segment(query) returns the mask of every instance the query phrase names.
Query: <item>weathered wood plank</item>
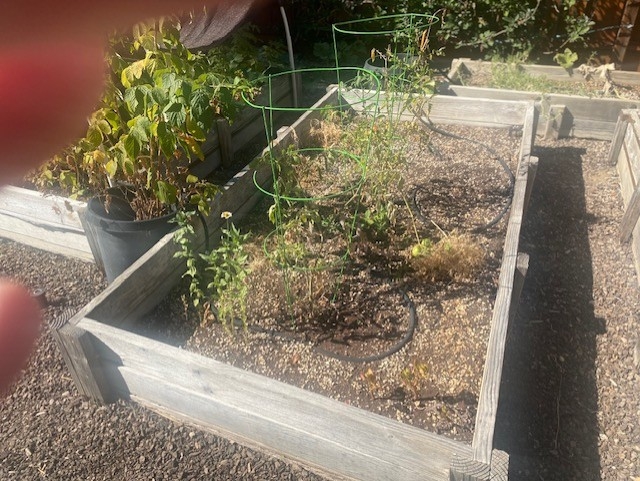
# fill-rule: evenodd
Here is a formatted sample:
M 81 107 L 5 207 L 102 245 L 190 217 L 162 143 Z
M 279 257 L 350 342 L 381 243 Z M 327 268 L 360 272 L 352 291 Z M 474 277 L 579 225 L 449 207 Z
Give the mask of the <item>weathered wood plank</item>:
M 532 76 L 544 77 L 550 80 L 563 82 L 580 83 L 585 81 L 584 76 L 574 70 L 568 70 L 558 66 L 529 64 L 520 64 L 519 67 Z M 474 74 L 489 72 L 494 67 L 495 63 L 489 61 L 473 60 L 466 58 L 457 58 L 452 60 L 449 76 L 450 80 L 458 80 L 457 72 L 466 72 Z M 616 83 L 626 85 L 640 85 L 640 73 L 620 70 L 614 70 L 609 72 L 611 79 Z
M 491 477 L 491 469 L 490 465 L 470 458 L 456 456 L 452 458 L 451 463 L 449 481 L 490 481 Z
M 522 119 L 528 104 L 522 101 L 510 102 L 479 98 L 473 99 L 442 95 L 437 95 L 424 99 L 424 104 L 418 108 L 409 109 L 406 102 L 399 101 L 391 103 L 394 107 L 394 115 L 398 116 L 400 120 L 410 121 L 415 119 L 417 114 L 424 114 L 434 123 L 507 128 L 517 125 L 522 125 Z M 385 112 L 386 94 L 381 93 L 380 99 L 376 100 L 371 90 L 359 90 L 353 89 L 349 91 L 343 91 L 342 95 L 356 112 L 367 111 L 371 112 L 376 101 L 379 102 L 380 112 Z
M 559 138 L 561 129 L 563 125 L 566 111 L 566 106 L 562 105 L 551 105 L 546 120 L 544 137 L 545 139 L 556 140 Z
M 640 284 L 640 223 L 638 223 L 634 229 L 631 244 L 632 251 L 636 273 L 639 284 Z
M 94 262 L 90 247 L 84 232 L 58 224 L 51 224 L 46 222 L 7 213 L 0 212 L 0 236 L 35 248 L 75 258 L 88 262 Z
M 637 186 L 633 192 L 627 204 L 620 226 L 620 242 L 625 243 L 629 241 L 631 237 L 640 216 L 640 186 Z
M 631 171 L 630 164 L 626 149 L 623 144 L 619 152 L 616 167 L 619 177 L 621 189 L 621 193 L 623 201 L 623 205 L 626 207 L 635 189 L 634 180 Z
M 538 92 L 525 92 L 509 90 L 461 86 L 448 84 L 443 87 L 442 93 L 455 96 L 468 98 L 519 101 L 536 101 L 536 105 L 541 115 L 541 119 L 549 119 L 549 110 L 551 105 L 566 105 L 565 117 L 572 120 L 571 125 L 568 121 L 564 122 L 559 132 L 559 136 L 573 136 L 583 138 L 591 138 L 601 140 L 608 140 L 612 138 L 620 111 L 626 109 L 640 109 L 640 101 L 619 99 L 595 99 L 573 95 L 553 94 L 545 94 Z M 537 133 L 544 136 L 546 129 L 546 124 L 540 122 Z
M 529 266 L 529 255 L 525 253 L 518 253 L 516 261 L 516 268 L 514 278 L 509 315 L 509 322 L 513 321 L 518 308 L 522 291 L 525 281 Z
M 638 184 L 638 180 L 640 176 L 640 147 L 632 124 L 627 129 L 623 140 L 623 144 L 628 161 L 628 165 L 630 170 L 630 173 L 634 186 Z
M 508 453 L 500 450 L 493 450 L 492 454 L 491 467 L 491 474 L 490 479 L 493 481 L 508 481 L 509 477 L 509 465 L 510 461 Z
M 527 189 L 525 193 L 525 197 L 523 209 L 523 216 L 527 217 L 525 216 L 528 210 L 533 189 L 535 184 L 535 180 L 537 173 L 539 162 L 539 158 L 530 155 L 529 168 L 529 181 L 528 179 Z
M 79 218 L 80 214 L 87 204 L 58 196 L 47 195 L 31 190 L 11 186 L 7 186 L 0 189 L 0 236 L 40 249 L 77 258 L 86 261 L 93 261 L 91 251 Z
M 470 456 L 470 447 L 428 432 L 262 376 L 133 334 L 124 332 L 102 323 L 85 318 L 78 325 L 94 334 L 102 359 L 109 361 L 106 368 L 112 381 L 124 392 L 163 406 L 198 423 L 251 439 L 275 452 L 334 472 L 339 475 L 367 481 L 395 479 L 409 480 L 446 479 L 450 460 L 454 455 Z
M 5 186 L 0 189 L 0 212 L 7 212 L 27 218 L 31 218 L 51 224 L 58 224 L 65 227 L 82 231 L 82 226 L 79 217 L 79 212 L 83 211 L 86 207 L 86 203 L 59 196 L 44 194 L 36 191 L 10 186 Z
M 510 216 L 509 217 L 496 298 L 493 312 L 482 381 L 478 404 L 473 442 L 473 460 L 490 465 L 498 404 L 505 348 L 514 292 L 514 283 L 516 282 L 519 241 L 527 189 L 529 181 L 528 177 L 530 156 L 525 154 L 520 160 L 517 171 Z M 532 131 L 535 127 L 535 116 L 530 109 L 525 119 L 524 132 Z
M 52 335 L 57 342 L 66 364 L 80 393 L 101 403 L 109 403 L 115 401 L 118 397 L 118 393 L 112 389 L 112 385 L 107 379 L 103 370 L 104 364 L 99 360 L 93 336 L 83 329 L 68 323 L 57 329 L 52 331 Z
M 630 118 L 629 111 L 627 110 L 622 110 L 619 115 L 613 134 L 610 149 L 608 155 L 608 165 L 615 165 L 617 161 L 628 126 Z
M 617 70 L 610 72 L 611 79 L 615 82 L 614 83 L 626 85 L 640 85 L 640 73 L 636 72 Z

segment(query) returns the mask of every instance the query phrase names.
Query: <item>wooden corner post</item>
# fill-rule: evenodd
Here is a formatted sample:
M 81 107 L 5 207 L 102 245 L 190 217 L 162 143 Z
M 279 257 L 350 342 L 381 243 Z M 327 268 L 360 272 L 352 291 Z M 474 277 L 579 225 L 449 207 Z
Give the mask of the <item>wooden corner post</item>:
M 102 404 L 114 402 L 120 397 L 110 386 L 104 373 L 95 346 L 93 336 L 88 332 L 70 323 L 68 323 L 51 332 L 58 344 L 66 364 L 80 393 Z

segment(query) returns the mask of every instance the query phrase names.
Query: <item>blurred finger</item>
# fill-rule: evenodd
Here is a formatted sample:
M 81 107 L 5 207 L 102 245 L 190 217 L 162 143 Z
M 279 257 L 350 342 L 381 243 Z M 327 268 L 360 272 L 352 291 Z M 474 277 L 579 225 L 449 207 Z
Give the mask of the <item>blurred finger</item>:
M 41 322 L 41 313 L 37 302 L 26 289 L 6 281 L 0 280 L 0 394 L 6 391 L 17 376 L 20 370 L 25 366 L 39 334 Z

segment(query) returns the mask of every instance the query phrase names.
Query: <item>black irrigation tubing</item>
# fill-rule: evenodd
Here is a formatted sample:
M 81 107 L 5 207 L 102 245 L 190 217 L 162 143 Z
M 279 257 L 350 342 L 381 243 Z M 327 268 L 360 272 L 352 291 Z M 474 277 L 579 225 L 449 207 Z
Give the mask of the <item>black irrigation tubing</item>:
M 485 224 L 474 227 L 470 232 L 475 233 L 487 230 L 497 224 L 507 213 L 512 203 L 515 184 L 515 176 L 507 163 L 495 149 L 483 142 L 446 131 L 435 126 L 430 120 L 425 120 L 423 116 L 418 116 L 419 120 L 424 126 L 432 131 L 444 136 L 478 145 L 488 151 L 499 163 L 509 178 L 509 195 L 506 203 L 494 218 Z M 420 208 L 417 199 L 419 192 L 426 190 L 423 186 L 418 186 L 413 189 L 412 197 L 413 203 L 416 213 L 422 222 L 428 223 L 429 219 L 425 215 Z
M 398 288 L 404 299 L 408 307 L 409 313 L 409 324 L 403 338 L 390 348 L 380 353 L 368 356 L 360 357 L 344 355 L 339 354 L 319 347 L 315 347 L 315 351 L 328 357 L 348 362 L 363 363 L 379 361 L 396 353 L 408 344 L 412 340 L 417 324 L 417 315 L 415 306 L 406 293 L 402 289 Z
M 322 355 L 346 362 L 363 363 L 379 361 L 392 355 L 398 352 L 412 340 L 417 326 L 417 314 L 415 306 L 409 297 L 402 289 L 398 288 L 409 310 L 409 322 L 404 335 L 398 342 L 388 349 L 380 353 L 362 357 L 343 355 L 316 346 L 312 349 Z M 285 333 L 272 329 L 265 328 L 251 324 L 246 326 L 249 331 L 261 333 L 291 341 L 300 340 Z M 237 318 L 233 325 L 238 328 L 242 328 L 242 322 Z
M 201 211 L 198 209 L 196 209 L 196 212 L 202 224 L 204 232 L 205 240 L 205 252 L 208 253 L 210 252 L 210 240 L 209 231 L 206 220 L 203 215 Z

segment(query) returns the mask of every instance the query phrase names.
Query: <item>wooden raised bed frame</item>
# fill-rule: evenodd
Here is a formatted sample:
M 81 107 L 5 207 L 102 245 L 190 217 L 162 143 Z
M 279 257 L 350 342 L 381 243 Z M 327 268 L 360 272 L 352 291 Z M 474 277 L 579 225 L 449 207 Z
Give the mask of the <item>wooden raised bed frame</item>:
M 121 397 L 131 399 L 171 418 L 194 424 L 240 442 L 299 462 L 334 479 L 377 480 L 472 480 L 507 479 L 508 456 L 492 448 L 508 324 L 517 305 L 527 265 L 527 256 L 519 252 L 519 238 L 524 213 L 529 197 L 537 160 L 531 156 L 537 114 L 531 103 L 437 97 L 430 101 L 430 118 L 435 122 L 522 128 L 523 133 L 514 192 L 488 345 L 473 442 L 471 446 L 342 403 L 127 331 L 123 328 L 151 310 L 178 282 L 184 269 L 183 261 L 172 258 L 176 249 L 170 233 L 55 333 L 65 359 L 80 392 L 101 402 L 109 402 Z M 220 212 L 228 210 L 237 218 L 250 209 L 259 195 L 253 184 L 253 171 L 248 167 L 236 176 L 226 187 L 209 219 L 209 231 L 214 239 L 221 225 Z M 303 137 L 311 120 L 322 113 L 309 110 L 273 143 L 276 149 L 286 145 L 294 136 Z M 336 102 L 339 93 L 334 87 L 316 105 Z M 270 171 L 262 170 L 255 174 L 260 183 L 270 182 Z
M 640 225 L 638 221 L 640 217 L 640 117 L 636 110 L 624 110 L 620 114 L 608 157 L 610 165 L 615 165 L 619 175 L 621 191 L 624 207 L 624 213 L 620 227 L 620 241 L 624 243 L 630 242 L 632 250 L 636 272 L 640 282 Z
M 86 208 L 86 203 L 59 196 L 44 194 L 31 190 L 10 186 L 0 188 L 0 236 L 37 248 L 64 255 L 75 257 L 85 261 L 93 261 L 94 257 L 84 232 L 81 218 Z M 235 154 L 250 142 L 258 142 L 265 143 L 264 122 L 261 113 L 255 109 L 246 107 L 231 126 L 225 119 L 219 119 L 209 134 L 203 146 L 206 160 L 195 162 L 192 171 L 203 178 L 208 175 L 221 165 L 227 166 L 233 162 Z M 289 77 L 279 77 L 273 83 L 271 93 L 273 104 L 281 106 L 290 106 L 293 102 Z
M 546 138 L 573 137 L 606 140 L 612 140 L 619 113 L 623 109 L 640 109 L 640 101 L 609 98 L 591 98 L 582 96 L 540 92 L 531 92 L 457 85 L 462 77 L 491 71 L 492 63 L 465 59 L 453 59 L 448 76 L 450 81 L 440 85 L 438 93 L 470 98 L 481 98 L 507 100 L 534 101 L 540 118 L 537 128 L 537 134 Z M 522 67 L 530 74 L 568 82 L 580 82 L 583 78 L 577 74 L 571 75 L 564 69 L 560 67 L 528 65 Z M 640 85 L 640 74 L 614 71 L 611 76 L 620 83 Z

